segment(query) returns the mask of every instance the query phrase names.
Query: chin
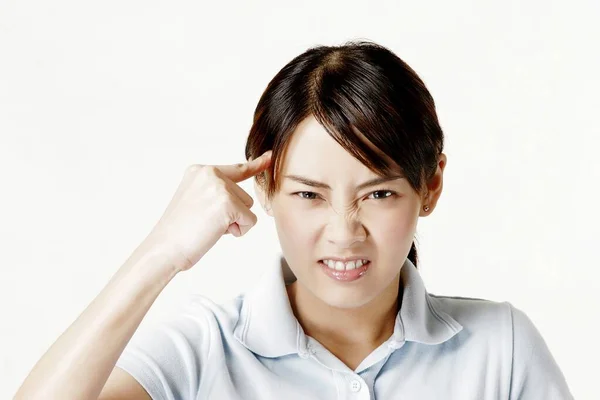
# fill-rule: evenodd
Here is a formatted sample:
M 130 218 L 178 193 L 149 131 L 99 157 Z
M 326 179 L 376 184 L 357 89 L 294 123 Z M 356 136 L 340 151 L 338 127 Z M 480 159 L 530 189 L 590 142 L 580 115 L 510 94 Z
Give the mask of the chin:
M 377 296 L 377 292 L 374 288 L 370 289 L 366 285 L 361 287 L 341 287 L 336 284 L 336 282 L 328 282 L 329 278 L 327 280 L 313 286 L 316 290 L 311 290 L 314 296 L 316 296 L 322 302 L 331 307 L 342 309 L 354 309 L 362 307 L 368 304 Z

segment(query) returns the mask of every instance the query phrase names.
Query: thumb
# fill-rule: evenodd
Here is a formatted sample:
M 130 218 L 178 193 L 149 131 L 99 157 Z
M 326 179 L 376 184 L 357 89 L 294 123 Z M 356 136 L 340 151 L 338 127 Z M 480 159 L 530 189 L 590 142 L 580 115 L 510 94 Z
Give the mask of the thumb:
M 216 166 L 221 172 L 235 183 L 243 181 L 260 173 L 267 169 L 271 163 L 271 159 L 272 151 L 270 150 L 256 158 L 243 163 L 232 165 L 228 165 Z

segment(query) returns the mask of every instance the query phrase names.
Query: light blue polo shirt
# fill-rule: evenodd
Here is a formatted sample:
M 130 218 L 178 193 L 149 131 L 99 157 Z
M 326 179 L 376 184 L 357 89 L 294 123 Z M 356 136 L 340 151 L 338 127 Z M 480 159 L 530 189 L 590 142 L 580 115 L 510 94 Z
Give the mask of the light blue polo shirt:
M 427 292 L 419 272 L 407 258 L 401 270 L 402 300 L 392 336 L 363 360 L 355 370 L 351 370 L 318 342 L 305 334 L 292 312 L 285 286 L 296 279 L 284 260 L 280 257 L 251 290 L 224 304 L 216 304 L 204 296 L 196 295 L 167 321 L 138 329 L 116 364 L 134 377 L 154 399 L 213 399 L 217 400 L 250 399 L 316 400 L 353 399 L 359 400 L 418 399 L 489 400 L 493 399 L 554 400 L 572 399 L 564 377 L 540 334 L 527 316 L 508 302 L 434 295 Z

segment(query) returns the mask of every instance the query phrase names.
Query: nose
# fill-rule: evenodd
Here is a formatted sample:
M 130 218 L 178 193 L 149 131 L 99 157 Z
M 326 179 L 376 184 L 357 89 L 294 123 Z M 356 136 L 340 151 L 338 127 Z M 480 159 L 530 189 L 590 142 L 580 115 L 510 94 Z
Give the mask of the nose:
M 327 240 L 332 244 L 339 248 L 349 248 L 357 243 L 364 242 L 366 239 L 367 233 L 365 228 L 359 220 L 358 218 L 350 217 L 344 213 L 333 213 L 333 214 L 327 227 Z

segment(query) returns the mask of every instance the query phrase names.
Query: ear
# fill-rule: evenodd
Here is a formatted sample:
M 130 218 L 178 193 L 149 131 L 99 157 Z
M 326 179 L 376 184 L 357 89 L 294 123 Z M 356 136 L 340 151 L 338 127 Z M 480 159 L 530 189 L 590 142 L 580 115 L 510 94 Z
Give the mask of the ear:
M 256 176 L 253 180 L 254 187 L 255 193 L 260 203 L 266 214 L 272 217 L 273 216 L 270 202 L 267 199 L 267 197 L 264 189 L 262 185 L 257 182 Z
M 421 207 L 420 216 L 425 216 L 431 214 L 435 207 L 441 195 L 443 188 L 443 173 L 447 163 L 447 156 L 443 153 L 441 153 L 438 159 L 438 163 L 437 170 L 435 174 L 430 180 L 427 184 L 427 194 L 422 200 L 422 206 L 427 205 L 431 208 L 425 213 Z

